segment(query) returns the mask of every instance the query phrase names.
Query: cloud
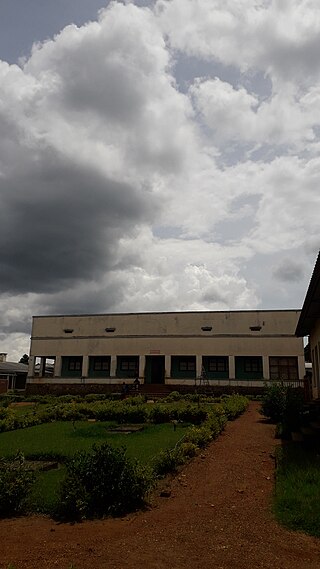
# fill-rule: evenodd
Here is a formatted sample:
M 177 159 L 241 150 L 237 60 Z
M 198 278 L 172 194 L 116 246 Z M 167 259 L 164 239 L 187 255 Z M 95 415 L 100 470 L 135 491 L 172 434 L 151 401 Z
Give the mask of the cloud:
M 300 306 L 319 237 L 319 153 L 320 91 L 318 51 L 318 22 L 311 16 L 317 5 L 310 1 L 288 2 L 243 0 L 239 2 L 158 0 L 154 8 L 139 8 L 133 3 L 111 3 L 94 21 L 80 27 L 69 25 L 52 39 L 34 46 L 30 57 L 18 66 L 0 62 L 0 238 L 3 246 L 0 258 L 0 281 L 2 344 L 4 350 L 25 353 L 33 314 L 126 311 L 243 309 Z M 201 63 L 198 78 L 193 70 L 182 92 L 174 73 L 188 63 L 188 56 Z
M 300 264 L 295 262 L 291 259 L 282 259 L 281 264 L 273 269 L 273 276 L 274 278 L 287 283 L 299 281 L 302 279 L 304 273 L 302 268 Z
M 271 1 L 261 0 L 241 0 L 237 2 L 216 0 L 203 0 L 199 2 L 192 0 L 158 0 L 156 8 L 163 29 L 168 35 L 172 47 L 197 57 L 208 59 L 214 58 L 227 65 L 235 65 L 245 72 L 251 68 L 260 69 L 276 78 L 287 81 L 295 81 L 302 77 L 307 80 L 315 75 L 319 76 L 320 64 L 318 55 L 320 47 L 319 22 L 314 16 L 318 9 L 317 0 L 275 0 Z

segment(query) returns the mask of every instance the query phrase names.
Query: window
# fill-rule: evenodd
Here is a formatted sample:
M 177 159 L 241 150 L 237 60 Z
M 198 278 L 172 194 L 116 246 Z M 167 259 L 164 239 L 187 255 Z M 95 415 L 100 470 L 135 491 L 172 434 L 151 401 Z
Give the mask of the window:
M 208 360 L 208 371 L 211 372 L 227 372 L 228 370 L 228 358 L 226 357 L 209 357 Z
M 82 360 L 83 360 L 82 356 L 62 356 L 61 375 L 61 377 L 81 377 L 82 371 Z
M 196 367 L 195 361 L 185 360 L 180 360 L 179 363 L 179 371 L 195 371 Z
M 247 373 L 257 373 L 255 372 L 261 373 L 262 371 L 262 361 L 261 357 L 251 357 L 249 358 L 245 358 L 244 361 L 244 372 Z
M 180 378 L 187 379 L 196 378 L 196 356 L 181 355 L 183 356 L 171 356 L 171 377 L 176 379 Z
M 116 373 L 117 377 L 128 378 L 134 378 L 136 374 L 139 375 L 139 356 L 117 356 L 117 368 Z
M 79 358 L 69 358 L 68 367 L 69 370 L 72 371 L 81 371 L 82 365 L 82 360 Z
M 235 378 L 241 380 L 258 380 L 263 379 L 263 362 L 261 356 L 235 356 Z
M 94 358 L 93 366 L 93 370 L 96 371 L 109 371 L 109 360 L 105 358 Z
M 121 362 L 120 369 L 123 371 L 135 371 L 136 369 L 136 362 L 134 361 L 126 360 L 122 360 Z
M 269 357 L 270 379 L 283 381 L 290 380 L 298 380 L 298 364 L 297 357 Z

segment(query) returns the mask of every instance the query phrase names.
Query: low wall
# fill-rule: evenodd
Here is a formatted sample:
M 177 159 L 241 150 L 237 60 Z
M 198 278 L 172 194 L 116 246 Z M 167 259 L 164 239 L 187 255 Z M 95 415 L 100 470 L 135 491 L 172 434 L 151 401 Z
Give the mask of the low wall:
M 256 382 L 252 385 L 239 385 L 236 382 L 225 385 L 219 384 L 200 385 L 200 386 L 181 384 L 170 385 L 168 384 L 140 384 L 139 393 L 152 396 L 152 394 L 160 397 L 168 395 L 172 391 L 177 391 L 182 394 L 191 393 L 200 393 L 210 395 L 219 396 L 225 394 L 237 393 L 250 396 L 258 396 L 262 394 L 265 386 L 265 382 Z M 97 394 L 120 393 L 122 385 L 121 383 L 115 384 L 90 383 L 86 384 L 72 383 L 53 383 L 27 383 L 26 388 L 26 396 L 37 395 L 78 395 Z M 303 389 L 303 382 L 292 382 L 291 387 Z M 132 380 L 126 384 L 133 389 Z
M 76 395 L 99 394 L 116 392 L 120 392 L 121 388 L 121 385 L 111 384 L 71 384 L 37 383 L 26 385 L 26 396 L 35 395 Z

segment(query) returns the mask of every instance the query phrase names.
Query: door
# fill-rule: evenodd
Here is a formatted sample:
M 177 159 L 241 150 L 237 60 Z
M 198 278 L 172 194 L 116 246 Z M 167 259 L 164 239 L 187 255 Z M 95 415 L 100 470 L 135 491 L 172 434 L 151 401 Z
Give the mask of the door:
M 164 383 L 165 375 L 165 356 L 146 356 L 145 379 L 145 383 L 160 384 Z

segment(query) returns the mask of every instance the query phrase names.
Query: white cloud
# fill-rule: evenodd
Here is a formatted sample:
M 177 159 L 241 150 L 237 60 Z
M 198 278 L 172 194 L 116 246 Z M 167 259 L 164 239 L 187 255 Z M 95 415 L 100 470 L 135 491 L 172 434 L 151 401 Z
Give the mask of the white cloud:
M 320 47 L 320 21 L 315 16 L 318 10 L 317 0 L 242 0 L 237 2 L 216 0 L 157 0 L 157 10 L 162 27 L 167 34 L 173 47 L 191 55 L 206 59 L 215 58 L 227 65 L 234 65 L 245 71 L 251 68 L 260 69 L 278 79 L 295 81 L 302 76 L 305 80 L 315 75 L 319 76 L 320 66 L 318 55 Z
M 319 151 L 320 92 L 318 50 L 318 24 L 312 16 L 316 6 L 313 2 L 186 0 L 157 1 L 155 12 L 131 4 L 113 3 L 101 13 L 98 20 L 81 27 L 69 26 L 51 40 L 35 46 L 29 59 L 19 67 L 0 62 L 0 189 L 1 195 L 0 236 L 3 248 L 0 260 L 3 348 L 22 356 L 31 326 L 30 314 L 148 310 L 184 310 L 240 308 L 271 308 L 277 301 L 281 259 L 301 261 L 306 254 L 310 265 L 319 239 Z M 196 79 L 185 94 L 180 92 L 174 78 L 176 50 L 240 70 L 238 84 L 231 84 L 214 73 Z M 272 80 L 272 92 L 256 94 L 253 77 L 257 70 Z M 282 302 L 293 307 L 302 294 L 297 280 L 292 298 L 283 286 Z M 278 280 L 272 281 L 272 267 Z

